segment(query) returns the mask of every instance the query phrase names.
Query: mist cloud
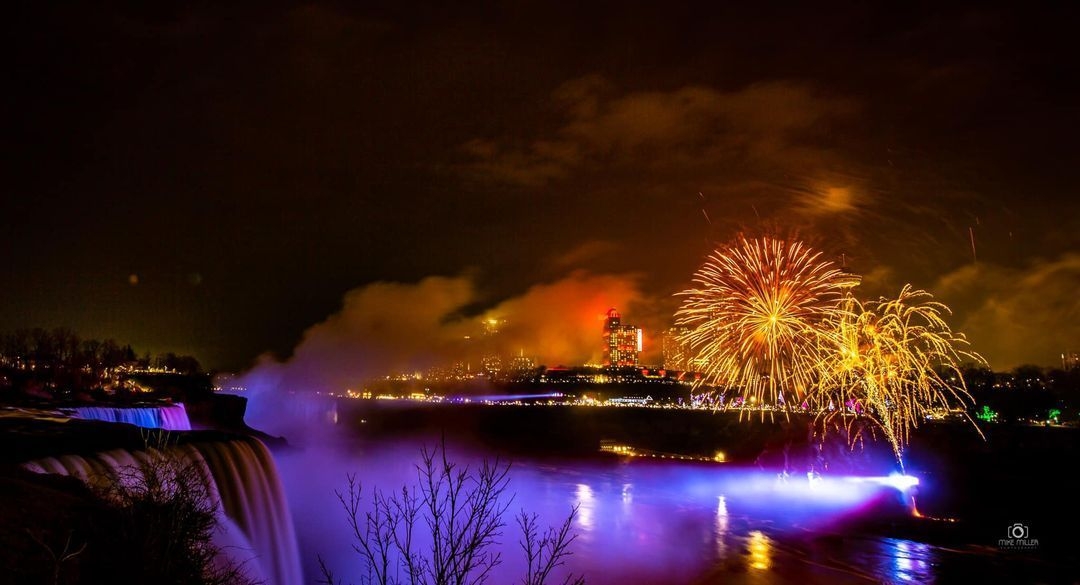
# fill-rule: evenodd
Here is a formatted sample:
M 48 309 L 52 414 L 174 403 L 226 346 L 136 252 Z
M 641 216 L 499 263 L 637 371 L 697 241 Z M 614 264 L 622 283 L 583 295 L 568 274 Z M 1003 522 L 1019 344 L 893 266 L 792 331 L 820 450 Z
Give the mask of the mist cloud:
M 518 296 L 503 300 L 484 310 L 471 309 L 481 299 L 472 276 L 429 277 L 415 283 L 374 283 L 347 292 L 340 310 L 307 329 L 290 358 L 281 361 L 265 354 L 244 377 L 243 384 L 255 391 L 310 392 L 338 392 L 371 379 L 399 372 L 407 373 L 464 361 L 478 371 L 481 357 L 493 353 L 507 357 L 522 352 L 542 365 L 579 364 L 600 359 L 602 322 L 607 308 L 618 307 L 632 323 L 636 307 L 644 311 L 647 304 L 639 288 L 639 279 L 632 275 L 601 275 L 578 271 L 552 282 L 535 285 Z M 501 322 L 498 334 L 484 334 L 483 322 L 490 319 Z M 664 326 L 639 321 L 638 326 Z

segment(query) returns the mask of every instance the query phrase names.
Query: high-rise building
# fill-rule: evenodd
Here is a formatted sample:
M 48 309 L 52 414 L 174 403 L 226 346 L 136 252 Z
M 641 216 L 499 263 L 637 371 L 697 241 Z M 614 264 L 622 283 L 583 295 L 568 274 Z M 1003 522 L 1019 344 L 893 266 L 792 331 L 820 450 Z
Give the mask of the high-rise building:
M 630 367 L 637 366 L 642 346 L 642 330 L 633 326 L 622 324 L 620 315 L 614 307 L 608 311 L 603 331 L 604 353 L 604 365 L 610 367 Z
M 508 370 L 511 374 L 518 375 L 532 370 L 536 367 L 534 361 L 530 358 L 524 355 L 524 351 L 523 349 L 519 351 L 519 355 L 514 357 L 510 360 Z
M 482 363 L 483 370 L 487 373 L 489 377 L 494 377 L 501 373 L 502 369 L 502 361 L 498 354 L 490 354 L 483 357 L 481 364 Z
M 662 338 L 663 367 L 668 370 L 683 371 L 689 370 L 689 349 L 686 343 L 679 338 L 688 332 L 688 327 L 672 327 L 665 332 Z
M 707 360 L 699 355 L 691 345 L 687 338 L 691 330 L 684 326 L 676 326 L 668 329 L 662 336 L 663 365 L 665 369 L 682 372 L 703 372 L 707 367 Z

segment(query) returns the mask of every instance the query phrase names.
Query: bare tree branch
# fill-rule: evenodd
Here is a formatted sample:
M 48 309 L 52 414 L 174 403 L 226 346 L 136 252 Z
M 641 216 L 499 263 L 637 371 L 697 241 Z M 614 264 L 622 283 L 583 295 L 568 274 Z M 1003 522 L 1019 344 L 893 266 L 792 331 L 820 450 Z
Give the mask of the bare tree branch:
M 399 492 L 372 491 L 370 510 L 361 512 L 361 488 L 354 475 L 348 475 L 347 492 L 335 492 L 341 504 L 354 539 L 353 548 L 363 559 L 367 574 L 365 582 L 386 585 L 405 583 L 412 585 L 479 585 L 485 583 L 502 560 L 496 548 L 505 526 L 504 517 L 514 497 L 507 492 L 510 466 L 497 459 L 483 462 L 475 468 L 450 461 L 443 441 L 435 449 L 422 448 L 420 461 L 416 466 L 417 482 L 413 487 L 403 486 Z M 550 528 L 542 535 L 538 532 L 536 515 L 527 516 L 524 511 L 518 521 L 526 535 L 522 544 L 529 566 L 524 583 L 528 585 L 544 584 L 554 569 L 563 565 L 574 537 L 570 530 L 578 509 L 574 509 L 559 529 Z M 416 529 L 420 520 L 431 539 L 430 547 L 423 551 L 415 549 Z M 320 568 L 326 585 L 339 585 L 320 557 Z M 582 578 L 569 576 L 564 583 L 583 583 Z

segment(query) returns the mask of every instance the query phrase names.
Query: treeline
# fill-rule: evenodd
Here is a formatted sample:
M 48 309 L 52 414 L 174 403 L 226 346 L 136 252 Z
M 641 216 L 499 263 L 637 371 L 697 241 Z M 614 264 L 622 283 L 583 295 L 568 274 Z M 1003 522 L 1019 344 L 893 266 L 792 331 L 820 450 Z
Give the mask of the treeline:
M 1023 365 L 1009 372 L 995 372 L 987 368 L 971 366 L 962 370 L 964 381 L 975 402 L 976 414 L 987 406 L 996 416 L 996 420 L 1003 422 L 1026 421 L 1045 421 L 1055 415 L 1061 422 L 1076 421 L 1080 418 L 1080 369 L 1043 368 L 1032 365 Z
M 0 336 L 0 390 L 15 391 L 46 398 L 87 391 L 102 390 L 106 392 L 115 392 L 131 388 L 130 378 L 135 374 L 155 371 L 191 375 L 201 373 L 201 366 L 194 356 L 167 353 L 151 356 L 148 352 L 140 356 L 130 344 L 122 344 L 113 339 L 84 338 L 69 328 L 33 328 L 16 330 Z

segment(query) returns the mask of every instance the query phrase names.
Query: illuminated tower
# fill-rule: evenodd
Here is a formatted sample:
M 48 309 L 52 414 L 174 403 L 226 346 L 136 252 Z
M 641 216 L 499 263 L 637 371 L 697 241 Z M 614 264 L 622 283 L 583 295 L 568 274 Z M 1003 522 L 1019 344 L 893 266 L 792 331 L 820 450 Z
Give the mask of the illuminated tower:
M 611 367 L 632 367 L 638 364 L 639 355 L 642 349 L 642 334 L 641 330 L 631 325 L 625 325 L 621 323 L 621 318 L 616 309 L 612 308 L 608 311 L 603 331 L 604 353 L 604 365 Z

